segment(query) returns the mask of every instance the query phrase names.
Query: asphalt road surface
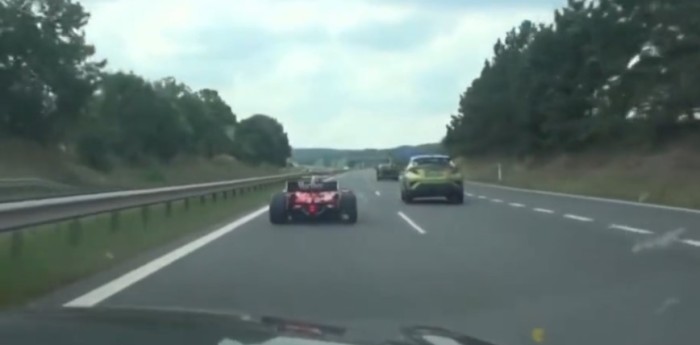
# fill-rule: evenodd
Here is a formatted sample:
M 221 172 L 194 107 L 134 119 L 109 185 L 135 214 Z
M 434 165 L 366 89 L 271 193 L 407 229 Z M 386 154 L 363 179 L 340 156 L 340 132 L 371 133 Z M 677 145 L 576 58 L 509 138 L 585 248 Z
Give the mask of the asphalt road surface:
M 532 344 L 532 329 L 544 330 L 544 344 L 697 344 L 695 328 L 700 317 L 700 213 L 581 198 L 542 194 L 467 183 L 465 205 L 431 202 L 406 205 L 400 201 L 397 182 L 375 180 L 373 171 L 356 171 L 339 176 L 339 182 L 357 193 L 360 216 L 356 225 L 271 225 L 264 210 L 165 255 L 159 254 L 145 259 L 130 272 L 108 272 L 76 285 L 58 295 L 71 305 L 147 306 L 248 312 L 253 314 L 282 316 L 353 327 L 373 332 L 408 324 L 427 324 L 449 328 L 501 344 Z

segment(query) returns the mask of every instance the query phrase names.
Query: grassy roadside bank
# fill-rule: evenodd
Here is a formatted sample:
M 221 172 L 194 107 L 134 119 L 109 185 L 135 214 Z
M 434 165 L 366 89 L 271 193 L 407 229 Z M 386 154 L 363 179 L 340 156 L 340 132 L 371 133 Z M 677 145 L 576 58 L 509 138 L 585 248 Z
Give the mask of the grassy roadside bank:
M 17 199 L 88 193 L 104 191 L 156 187 L 217 181 L 276 174 L 281 172 L 279 168 L 266 165 L 252 166 L 239 161 L 230 156 L 221 155 L 209 159 L 200 157 L 188 156 L 177 157 L 167 164 L 153 161 L 130 165 L 123 162 L 115 162 L 113 169 L 107 172 L 92 169 L 81 162 L 70 149 L 63 150 L 59 147 L 44 147 L 26 140 L 10 139 L 1 139 L 0 144 L 0 202 Z
M 282 188 L 282 184 L 224 199 L 221 195 L 214 201 L 209 195 L 204 202 L 199 198 L 173 203 L 169 215 L 165 205 L 150 206 L 145 214 L 141 209 L 125 210 L 116 219 L 107 214 L 83 218 L 78 222 L 69 221 L 26 229 L 21 239 L 21 249 L 17 250 L 17 242 L 12 233 L 0 234 L 0 307 L 16 306 L 55 289 L 112 266 L 139 253 L 196 232 L 204 232 L 266 204 L 274 191 Z
M 591 153 L 562 156 L 545 159 L 518 160 L 511 158 L 496 157 L 466 158 L 458 160 L 466 179 L 509 186 L 574 194 L 603 197 L 700 209 L 700 183 L 698 179 L 700 168 L 700 154 L 690 149 L 678 147 L 655 153 Z M 502 180 L 498 180 L 498 165 L 501 164 Z

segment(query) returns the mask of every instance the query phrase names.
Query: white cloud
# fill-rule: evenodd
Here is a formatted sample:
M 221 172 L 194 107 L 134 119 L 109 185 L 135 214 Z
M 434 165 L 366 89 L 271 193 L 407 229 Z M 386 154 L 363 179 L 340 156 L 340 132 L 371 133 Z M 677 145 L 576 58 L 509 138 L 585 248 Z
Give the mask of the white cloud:
M 240 118 L 262 112 L 276 117 L 285 125 L 294 146 L 366 147 L 421 143 L 440 140 L 450 114 L 456 112 L 458 96 L 478 74 L 496 39 L 523 20 L 550 21 L 552 7 L 471 6 L 462 11 L 452 7 L 428 9 L 402 2 L 380 5 L 373 1 L 327 0 L 239 0 L 112 0 L 87 4 L 92 17 L 87 29 L 89 40 L 97 45 L 99 56 L 107 57 L 112 68 L 129 69 L 152 79 L 170 74 L 196 88 L 209 87 L 218 88 Z M 402 44 L 386 51 L 363 43 L 362 36 L 348 42 L 344 34 L 365 32 L 378 42 L 398 42 Z

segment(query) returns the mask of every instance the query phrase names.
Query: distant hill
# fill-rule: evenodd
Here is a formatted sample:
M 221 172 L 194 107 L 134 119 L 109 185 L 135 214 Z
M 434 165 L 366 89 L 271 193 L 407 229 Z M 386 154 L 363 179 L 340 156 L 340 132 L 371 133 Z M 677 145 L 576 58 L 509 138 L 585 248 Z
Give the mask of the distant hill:
M 382 149 L 341 149 L 319 148 L 301 148 L 292 150 L 292 160 L 297 163 L 304 165 L 331 166 L 336 166 L 345 165 L 352 166 L 360 164 L 371 165 L 390 160 L 400 162 L 405 162 L 410 156 L 418 154 L 443 153 L 446 152 L 440 143 L 430 143 L 429 144 L 413 145 L 406 145 L 392 148 Z

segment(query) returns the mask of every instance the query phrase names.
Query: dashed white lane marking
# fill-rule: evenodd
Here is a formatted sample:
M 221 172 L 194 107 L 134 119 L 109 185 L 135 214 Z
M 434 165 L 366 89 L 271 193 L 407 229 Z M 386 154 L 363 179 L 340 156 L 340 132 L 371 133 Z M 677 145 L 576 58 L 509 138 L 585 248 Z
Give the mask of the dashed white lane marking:
M 518 208 L 524 207 L 526 205 L 519 203 L 509 203 L 510 206 Z
M 469 197 L 473 197 L 475 195 L 471 193 L 465 193 L 465 195 Z
M 594 220 L 591 218 L 580 216 L 572 214 L 565 214 L 564 217 L 566 218 L 584 222 L 590 222 Z
M 503 203 L 503 200 L 499 199 L 492 199 L 491 201 L 495 203 Z
M 533 210 L 536 212 L 551 214 L 555 213 L 554 212 L 553 210 L 541 208 L 534 208 Z
M 416 231 L 421 234 L 426 234 L 426 231 L 423 229 L 418 225 L 411 219 L 406 215 L 402 212 L 401 211 L 397 212 L 397 214 Z
M 375 191 L 375 193 L 377 196 L 381 196 L 381 195 L 380 191 Z
M 481 195 L 479 195 L 478 198 L 481 199 L 485 199 L 488 197 Z
M 644 234 L 653 234 L 653 232 L 645 229 L 636 228 L 624 225 L 615 224 L 611 224 L 609 227 L 610 229 L 614 229 L 631 232 L 633 233 Z
M 263 207 L 224 226 L 180 247 L 137 268 L 91 291 L 68 302 L 63 305 L 65 307 L 91 307 L 127 288 L 163 268 L 182 258 L 200 248 L 210 243 L 251 221 L 257 217 L 267 212 L 268 207 Z
M 687 239 L 681 241 L 682 243 L 697 247 L 700 247 L 700 241 Z

